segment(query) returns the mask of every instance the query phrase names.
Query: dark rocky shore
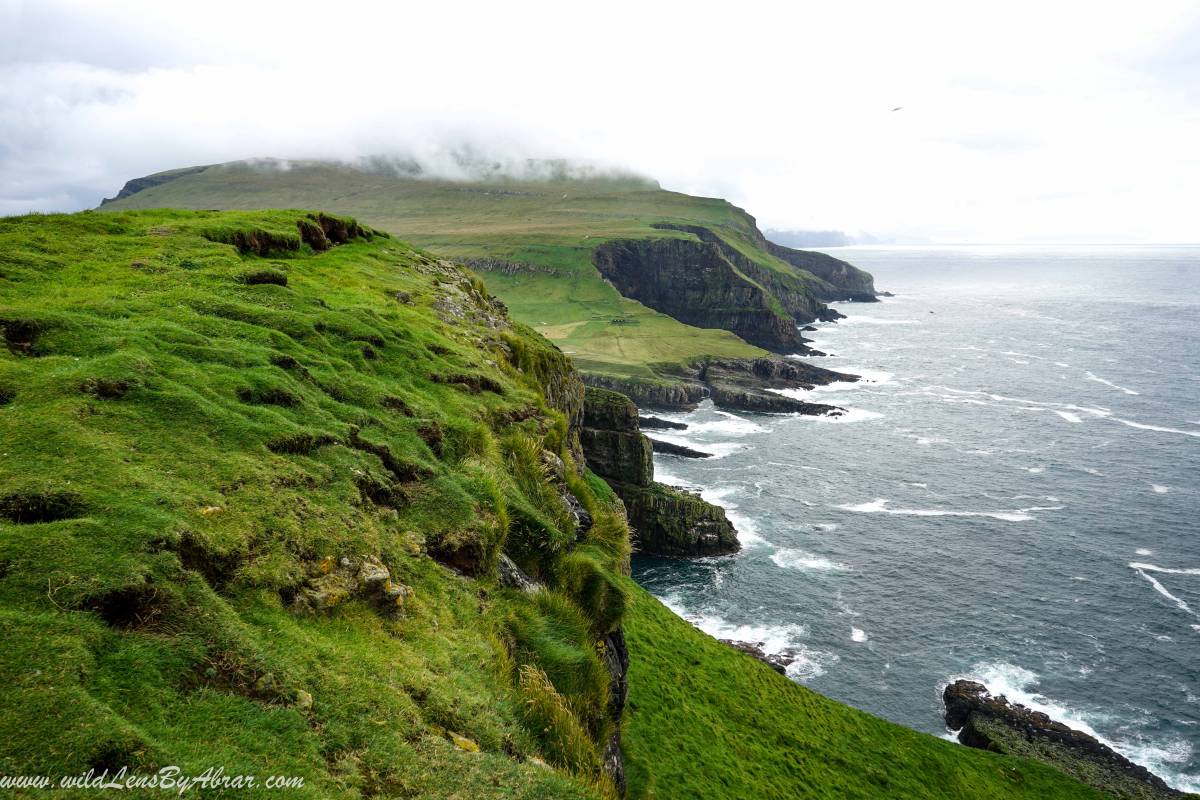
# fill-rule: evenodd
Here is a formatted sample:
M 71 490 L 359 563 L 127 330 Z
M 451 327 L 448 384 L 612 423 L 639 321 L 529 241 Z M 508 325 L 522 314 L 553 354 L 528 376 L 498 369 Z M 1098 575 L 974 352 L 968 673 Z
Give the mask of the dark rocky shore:
M 1052 719 L 1045 714 L 1008 701 L 1004 695 L 992 696 L 984 685 L 973 681 L 959 680 L 947 686 L 943 693 L 946 725 L 957 732 L 959 741 L 967 746 L 1039 760 L 1066 772 L 1082 782 L 1120 798 L 1147 800 L 1185 797 L 1184 793 L 1175 790 L 1145 768 L 1133 763 L 1094 737 Z
M 784 389 L 808 389 L 840 381 L 858 381 L 858 376 L 833 371 L 791 359 L 766 357 L 757 359 L 713 359 L 663 372 L 664 380 L 654 381 L 593 374 L 584 376 L 585 384 L 623 393 L 640 407 L 673 410 L 692 410 L 704 399 L 711 399 L 718 408 L 755 413 L 797 413 L 809 415 L 840 413 L 842 409 L 829 405 L 805 402 L 770 391 Z

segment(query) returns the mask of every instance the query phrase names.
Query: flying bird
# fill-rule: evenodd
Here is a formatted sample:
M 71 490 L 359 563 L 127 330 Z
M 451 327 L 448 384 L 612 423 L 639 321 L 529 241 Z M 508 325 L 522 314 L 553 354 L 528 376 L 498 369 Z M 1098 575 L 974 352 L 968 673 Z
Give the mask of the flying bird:
M 897 111 L 902 110 L 903 107 L 898 106 L 891 109 L 892 112 L 896 112 Z

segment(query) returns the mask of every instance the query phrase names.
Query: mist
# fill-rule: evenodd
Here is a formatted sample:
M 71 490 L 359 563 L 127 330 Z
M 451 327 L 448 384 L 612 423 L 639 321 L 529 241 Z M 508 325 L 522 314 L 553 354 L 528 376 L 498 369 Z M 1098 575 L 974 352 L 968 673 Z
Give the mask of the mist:
M 831 8 L 816 4 L 776 5 L 610 4 L 601 11 L 544 3 L 379 9 L 373 4 L 116 3 L 14 2 L 0 2 L 0 27 L 10 33 L 0 51 L 0 214 L 90 209 L 131 178 L 166 169 L 244 159 L 326 159 L 417 166 L 421 174 L 476 179 L 480 170 L 537 177 L 535 164 L 578 164 L 590 174 L 641 174 L 677 191 L 725 197 L 777 230 L 867 231 L 931 241 L 1116 241 L 1187 242 L 1200 240 L 1194 210 L 1200 197 L 1200 93 L 1200 12 L 1186 1 L 1114 10 L 1086 3 L 977 5 L 929 3 Z

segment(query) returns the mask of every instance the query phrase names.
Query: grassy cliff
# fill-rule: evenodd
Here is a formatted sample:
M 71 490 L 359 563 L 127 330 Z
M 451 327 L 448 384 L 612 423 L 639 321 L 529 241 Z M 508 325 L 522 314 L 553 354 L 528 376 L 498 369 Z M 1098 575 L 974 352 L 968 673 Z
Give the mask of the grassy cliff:
M 506 302 L 514 315 L 559 345 L 587 372 L 652 380 L 670 380 L 657 365 L 676 365 L 709 357 L 753 357 L 765 354 L 749 340 L 783 353 L 799 350 L 794 321 L 808 321 L 823 308 L 823 300 L 873 293 L 869 276 L 829 257 L 774 247 L 762 238 L 751 215 L 725 201 L 665 191 L 645 180 L 600 177 L 516 180 L 494 176 L 464 181 L 437 180 L 378 165 L 358 167 L 318 162 L 241 162 L 138 179 L 105 209 L 171 207 L 198 208 L 320 207 L 347 213 L 486 274 L 489 288 Z M 643 269 L 638 259 L 671 266 L 658 275 Z
M 1087 798 L 1089 790 L 1044 766 L 960 747 L 880 721 L 814 694 L 691 628 L 625 577 L 629 535 L 620 508 L 603 482 L 581 468 L 578 433 L 583 387 L 564 354 L 506 315 L 474 278 L 450 264 L 346 218 L 302 212 L 121 212 L 0 219 L 0 716 L 0 775 L 60 775 L 129 767 L 143 774 L 172 765 L 193 776 L 212 768 L 258 776 L 259 788 L 226 796 L 341 798 L 601 798 L 615 796 L 610 747 L 619 731 L 633 798 L 839 797 Z M 624 673 L 612 666 L 622 629 L 627 637 L 629 698 L 621 718 Z M 302 776 L 305 787 L 273 792 L 260 784 L 269 775 Z

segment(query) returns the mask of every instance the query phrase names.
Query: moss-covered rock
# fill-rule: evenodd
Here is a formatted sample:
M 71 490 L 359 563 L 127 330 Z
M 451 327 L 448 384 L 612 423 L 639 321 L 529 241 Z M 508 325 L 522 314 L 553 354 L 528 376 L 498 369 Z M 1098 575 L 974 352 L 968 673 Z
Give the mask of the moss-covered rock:
M 740 548 L 735 528 L 729 521 L 723 509 L 705 501 L 697 495 L 658 483 L 653 483 L 648 486 L 617 484 L 613 486 L 625 504 L 633 533 L 634 546 L 640 552 L 650 554 L 691 557 L 717 555 L 735 552 Z

